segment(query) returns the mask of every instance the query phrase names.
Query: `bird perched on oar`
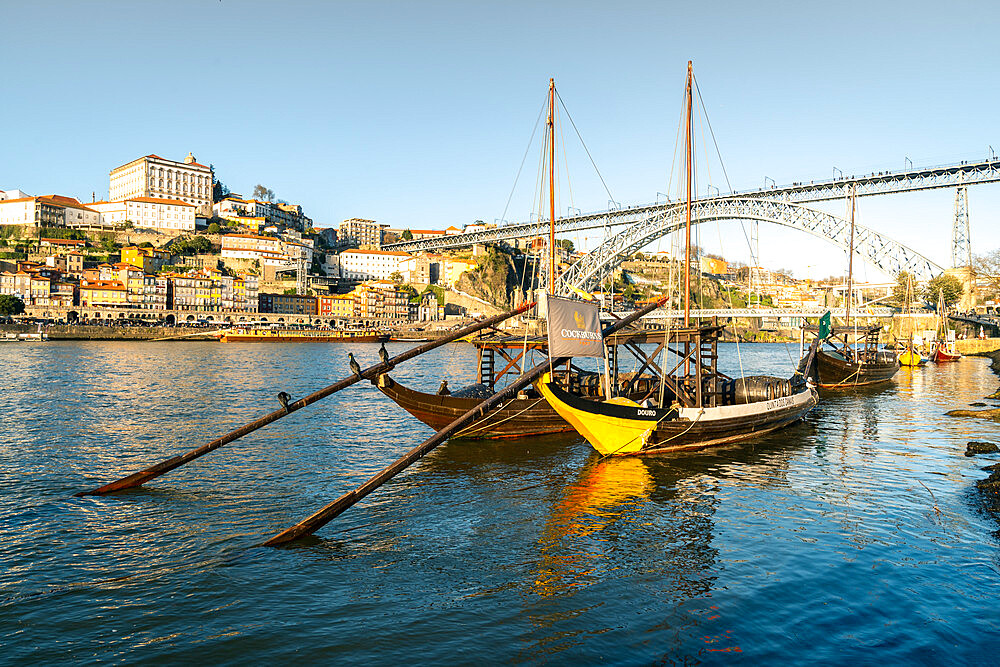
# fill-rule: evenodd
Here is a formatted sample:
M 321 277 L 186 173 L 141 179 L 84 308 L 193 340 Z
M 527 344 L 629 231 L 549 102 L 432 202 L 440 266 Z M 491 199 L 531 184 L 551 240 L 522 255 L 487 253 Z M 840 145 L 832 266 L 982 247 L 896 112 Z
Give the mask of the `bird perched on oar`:
M 361 377 L 361 368 L 356 360 L 353 355 L 353 353 L 349 353 L 349 367 L 357 376 Z
M 283 391 L 277 394 L 277 398 L 279 402 L 283 408 L 287 409 L 290 399 L 290 395 Z
M 388 363 L 389 359 L 389 354 L 385 347 L 384 342 L 381 345 L 378 353 L 380 358 L 383 363 Z

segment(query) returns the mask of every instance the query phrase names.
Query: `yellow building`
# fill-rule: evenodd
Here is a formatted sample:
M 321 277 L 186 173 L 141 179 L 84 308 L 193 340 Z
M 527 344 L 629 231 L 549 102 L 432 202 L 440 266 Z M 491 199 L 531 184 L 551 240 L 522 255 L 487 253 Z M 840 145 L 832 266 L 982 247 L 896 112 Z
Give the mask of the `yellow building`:
M 725 260 L 706 256 L 702 256 L 700 259 L 700 269 L 702 273 L 706 273 L 718 275 L 726 275 L 729 271 L 728 263 Z
M 80 305 L 84 307 L 110 307 L 123 306 L 127 304 L 127 286 L 120 281 L 116 280 L 103 281 L 105 280 L 93 281 L 82 280 L 80 286 Z
M 462 273 L 475 269 L 477 264 L 475 261 L 450 258 L 445 261 L 444 280 L 445 284 L 450 287 L 456 284 Z
M 121 249 L 121 263 L 131 265 L 139 268 L 146 272 L 152 273 L 158 271 L 163 264 L 169 259 L 169 253 L 151 248 L 147 248 L 136 246 L 128 246 Z

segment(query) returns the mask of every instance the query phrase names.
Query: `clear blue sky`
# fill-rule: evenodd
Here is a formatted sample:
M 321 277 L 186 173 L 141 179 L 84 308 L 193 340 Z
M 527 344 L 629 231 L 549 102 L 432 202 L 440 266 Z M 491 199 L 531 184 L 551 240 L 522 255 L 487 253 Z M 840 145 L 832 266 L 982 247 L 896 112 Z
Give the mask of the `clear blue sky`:
M 984 157 L 990 144 L 1000 151 L 995 115 L 1000 99 L 992 55 L 1000 45 L 998 11 L 992 3 L 496 2 L 263 2 L 173 0 L 169 2 L 4 2 L 0 54 L 5 80 L 0 115 L 0 188 L 104 198 L 110 169 L 149 152 L 180 160 L 190 150 L 233 190 L 246 194 L 260 181 L 288 201 L 299 202 L 319 225 L 335 225 L 348 216 L 373 218 L 399 228 L 436 228 L 501 217 L 551 75 L 616 200 L 626 204 L 651 201 L 667 187 L 687 59 L 692 61 L 732 185 L 738 189 L 758 187 L 766 175 L 779 183 L 830 177 L 834 165 L 848 174 L 902 168 L 905 155 L 918 165 Z M 948 265 L 955 192 L 946 191 L 860 200 L 859 220 Z M 843 271 L 844 254 L 828 244 L 788 230 L 761 225 L 762 263 L 804 276 Z M 606 208 L 608 198 L 568 125 L 563 125 L 573 205 L 586 210 Z M 1000 247 L 1000 185 L 974 187 L 970 193 L 974 252 Z M 738 223 L 702 229 L 703 245 L 737 259 L 748 258 Z M 538 153 L 535 143 L 506 219 L 529 217 Z M 562 187 L 560 209 L 570 205 L 569 189 Z M 712 181 L 726 189 L 716 164 Z

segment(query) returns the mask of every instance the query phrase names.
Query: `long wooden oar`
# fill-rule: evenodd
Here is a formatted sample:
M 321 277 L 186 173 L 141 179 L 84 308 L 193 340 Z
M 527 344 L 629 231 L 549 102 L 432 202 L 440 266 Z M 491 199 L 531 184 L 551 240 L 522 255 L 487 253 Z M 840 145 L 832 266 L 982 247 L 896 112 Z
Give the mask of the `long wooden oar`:
M 285 416 L 365 379 L 372 379 L 392 369 L 398 364 L 467 335 L 525 312 L 534 306 L 536 302 L 529 302 L 512 311 L 476 322 L 453 332 L 442 338 L 416 347 L 352 375 L 296 401 L 287 403 L 284 407 L 239 428 L 198 448 L 172 458 L 118 480 L 92 490 L 79 492 L 74 496 L 102 495 L 139 486 L 148 481 L 202 456 Z
M 300 522 L 263 542 L 260 546 L 278 546 L 312 534 L 438 446 L 454 433 L 481 416 L 532 382 L 550 368 L 550 361 L 546 360 L 521 376 L 513 383 L 468 411 L 419 445 L 409 451 L 401 458 L 372 477 L 361 486 L 343 495 L 317 512 Z M 604 330 L 605 337 L 626 326 L 665 303 L 669 297 L 665 297 L 614 323 Z M 551 367 L 565 362 L 568 358 L 551 359 Z

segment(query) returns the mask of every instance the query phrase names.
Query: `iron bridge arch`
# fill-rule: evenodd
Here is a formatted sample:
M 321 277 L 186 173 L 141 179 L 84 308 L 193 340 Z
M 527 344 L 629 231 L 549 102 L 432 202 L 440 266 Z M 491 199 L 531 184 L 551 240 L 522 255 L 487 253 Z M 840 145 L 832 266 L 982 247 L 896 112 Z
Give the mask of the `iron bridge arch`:
M 692 206 L 692 224 L 726 220 L 751 220 L 773 223 L 808 233 L 833 243 L 845 251 L 849 249 L 850 222 L 828 213 L 785 201 L 751 198 L 733 198 L 695 202 Z M 577 289 L 588 289 L 597 281 L 606 267 L 619 263 L 625 257 L 633 254 L 654 240 L 684 227 L 684 211 L 682 207 L 653 213 L 646 218 L 630 225 L 581 258 L 560 277 L 556 292 L 567 296 Z M 855 222 L 855 254 L 886 274 L 894 277 L 901 271 L 912 272 L 917 280 L 927 280 L 942 272 L 943 268 L 919 253 L 884 235 Z

